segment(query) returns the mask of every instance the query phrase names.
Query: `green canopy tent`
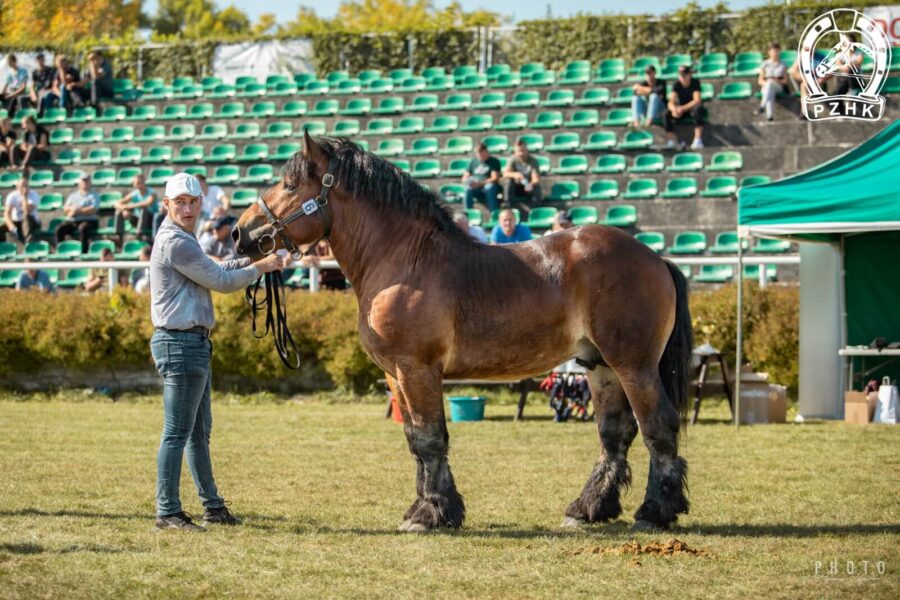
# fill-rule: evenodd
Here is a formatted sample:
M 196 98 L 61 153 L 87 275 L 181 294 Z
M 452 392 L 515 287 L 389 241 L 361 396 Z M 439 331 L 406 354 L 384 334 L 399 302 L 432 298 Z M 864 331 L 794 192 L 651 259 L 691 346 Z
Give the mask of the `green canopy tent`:
M 800 339 L 800 414 L 807 416 L 839 418 L 843 416 L 842 389 L 854 384 L 859 390 L 860 381 L 850 381 L 838 353 L 839 349 L 868 344 L 876 337 L 885 337 L 889 342 L 900 341 L 900 120 L 896 120 L 866 142 L 839 156 L 812 169 L 775 182 L 740 189 L 738 196 L 738 231 L 742 237 L 774 237 L 791 239 L 800 243 L 801 264 Z M 874 378 L 886 375 L 900 378 L 900 357 L 891 364 L 889 356 L 867 358 L 866 368 L 879 364 L 887 365 L 869 373 Z M 853 369 L 859 371 L 860 359 L 854 359 Z M 738 310 L 740 343 L 740 306 Z

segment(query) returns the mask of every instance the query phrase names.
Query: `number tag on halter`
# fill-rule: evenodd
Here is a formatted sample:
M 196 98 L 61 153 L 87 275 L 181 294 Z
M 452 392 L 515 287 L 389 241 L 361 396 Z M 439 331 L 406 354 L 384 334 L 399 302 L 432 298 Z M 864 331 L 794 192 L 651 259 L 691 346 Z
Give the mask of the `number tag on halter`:
M 304 202 L 301 206 L 302 210 L 305 215 L 309 215 L 317 211 L 318 207 L 317 203 L 315 199 L 311 199 Z

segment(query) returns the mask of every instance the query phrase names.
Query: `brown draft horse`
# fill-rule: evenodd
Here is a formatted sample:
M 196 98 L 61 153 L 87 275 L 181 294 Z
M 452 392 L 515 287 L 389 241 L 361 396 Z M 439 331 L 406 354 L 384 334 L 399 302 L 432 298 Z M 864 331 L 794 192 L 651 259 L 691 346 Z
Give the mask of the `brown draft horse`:
M 242 215 L 233 233 L 238 253 L 255 258 L 278 247 L 313 243 L 330 227 L 330 244 L 358 299 L 360 340 L 369 356 L 384 372 L 404 417 L 404 430 L 417 467 L 417 498 L 406 513 L 401 532 L 461 526 L 466 512 L 448 463 L 448 440 L 442 392 L 442 378 L 515 380 L 540 374 L 575 356 L 588 369 L 601 445 L 600 456 L 579 497 L 568 506 L 564 526 L 613 520 L 621 514 L 620 487 L 631 483 L 626 454 L 639 428 L 651 456 L 645 499 L 635 514 L 636 529 L 667 528 L 687 509 L 685 460 L 677 455 L 678 434 L 688 403 L 692 334 L 685 279 L 677 268 L 628 235 L 608 226 L 587 226 L 566 230 L 525 243 L 491 247 L 476 242 L 456 226 L 438 197 L 390 163 L 364 151 L 347 139 L 310 138 L 307 134 L 304 148 L 284 166 L 283 179 Z M 327 205 L 295 219 L 278 232 L 269 219 L 282 219 L 313 200 L 327 198 Z

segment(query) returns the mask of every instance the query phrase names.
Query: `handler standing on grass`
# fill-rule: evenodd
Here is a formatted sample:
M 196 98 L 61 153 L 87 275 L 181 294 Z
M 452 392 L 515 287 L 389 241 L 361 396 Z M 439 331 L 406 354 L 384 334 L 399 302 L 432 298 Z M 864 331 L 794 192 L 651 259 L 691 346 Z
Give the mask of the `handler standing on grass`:
M 208 336 L 215 323 L 210 291 L 231 292 L 243 289 L 265 273 L 282 269 L 290 262 L 290 258 L 272 254 L 254 264 L 247 258 L 216 263 L 206 256 L 193 233 L 202 208 L 202 189 L 197 179 L 188 173 L 178 173 L 167 182 L 163 201 L 168 213 L 156 236 L 150 260 L 151 317 L 155 330 L 151 340 L 151 349 L 156 367 L 164 382 L 164 425 L 158 455 L 157 506 L 156 527 L 203 531 L 182 508 L 179 493 L 182 459 L 186 449 L 187 462 L 205 510 L 203 517 L 204 523 L 240 524 L 241 520 L 231 514 L 218 491 L 213 477 L 209 448 L 211 425 L 211 363 L 212 344 Z

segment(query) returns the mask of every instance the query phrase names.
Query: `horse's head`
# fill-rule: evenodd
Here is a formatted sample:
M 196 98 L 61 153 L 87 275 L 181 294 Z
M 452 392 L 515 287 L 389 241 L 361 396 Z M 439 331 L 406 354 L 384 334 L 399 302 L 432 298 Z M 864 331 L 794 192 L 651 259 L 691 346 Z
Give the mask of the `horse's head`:
M 324 149 L 306 132 L 302 157 L 295 155 L 290 161 L 280 182 L 264 192 L 260 199 L 244 212 L 232 232 L 237 254 L 256 259 L 282 248 L 292 252 L 302 245 L 310 244 L 326 235 L 326 222 L 330 223 L 330 208 L 320 205 L 322 195 L 331 185 L 333 178 L 324 176 L 329 173 L 329 158 Z M 306 169 L 291 168 L 303 160 Z

